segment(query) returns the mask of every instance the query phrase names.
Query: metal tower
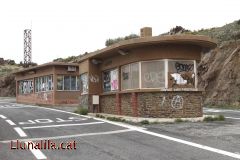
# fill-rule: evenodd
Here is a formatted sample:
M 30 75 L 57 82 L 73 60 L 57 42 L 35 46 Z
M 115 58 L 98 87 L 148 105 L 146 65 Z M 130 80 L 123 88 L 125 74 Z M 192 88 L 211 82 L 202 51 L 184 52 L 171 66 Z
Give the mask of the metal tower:
M 24 32 L 24 65 L 27 65 L 32 63 L 32 44 L 31 33 L 31 29 L 25 29 Z

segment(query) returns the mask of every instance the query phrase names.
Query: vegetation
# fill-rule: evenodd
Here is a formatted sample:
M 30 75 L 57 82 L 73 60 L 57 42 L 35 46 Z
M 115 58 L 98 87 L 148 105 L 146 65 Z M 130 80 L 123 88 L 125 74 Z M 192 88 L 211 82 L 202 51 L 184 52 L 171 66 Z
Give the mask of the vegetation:
M 135 38 L 139 38 L 139 36 L 135 34 L 130 34 L 130 35 L 123 37 L 119 37 L 114 39 L 110 39 L 106 40 L 105 45 L 105 46 L 109 46 L 124 40 L 134 39 Z
M 126 120 L 122 118 L 116 117 L 107 117 L 107 120 L 119 122 L 126 122 Z
M 87 108 L 79 107 L 78 109 L 73 112 L 83 115 L 87 115 L 88 113 L 88 109 Z
M 147 120 L 143 120 L 139 122 L 141 123 L 139 124 L 145 125 L 149 125 L 151 123 Z
M 204 120 L 202 121 L 207 122 L 220 121 L 224 121 L 225 119 L 226 118 L 222 115 L 218 115 L 216 116 L 208 116 L 204 117 Z

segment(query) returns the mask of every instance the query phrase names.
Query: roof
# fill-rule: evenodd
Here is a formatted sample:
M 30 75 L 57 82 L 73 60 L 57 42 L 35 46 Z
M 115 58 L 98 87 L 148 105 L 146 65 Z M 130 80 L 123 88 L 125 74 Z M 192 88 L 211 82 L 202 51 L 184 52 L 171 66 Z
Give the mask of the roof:
M 46 63 L 39 65 L 31 67 L 16 71 L 17 72 L 13 72 L 13 74 L 21 73 L 23 72 L 27 72 L 42 68 L 46 67 L 55 66 L 74 66 L 78 67 L 80 65 L 76 63 L 70 63 L 56 62 L 48 62 L 50 63 Z
M 213 40 L 207 36 L 199 35 L 193 35 L 184 34 L 180 35 L 169 35 L 150 37 L 145 37 L 137 38 L 121 41 L 108 47 L 90 53 L 80 58 L 80 61 L 83 61 L 89 58 L 93 58 L 100 55 L 108 54 L 108 53 L 117 51 L 119 49 L 130 49 L 130 48 L 143 46 L 157 44 L 188 44 L 195 45 L 210 49 L 214 48 L 217 46 L 216 41 Z

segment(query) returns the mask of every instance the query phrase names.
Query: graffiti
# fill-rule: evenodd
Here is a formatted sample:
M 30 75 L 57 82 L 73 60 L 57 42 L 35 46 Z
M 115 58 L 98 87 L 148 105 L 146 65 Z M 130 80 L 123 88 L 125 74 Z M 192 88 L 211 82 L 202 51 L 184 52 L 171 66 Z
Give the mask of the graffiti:
M 112 70 L 111 73 L 111 90 L 117 90 L 118 88 L 118 70 Z
M 88 93 L 88 77 L 87 73 L 80 75 L 81 87 L 81 93 L 86 94 L 84 93 Z
M 160 106 L 163 106 L 166 100 L 166 99 L 165 95 L 163 98 L 162 96 L 162 102 L 161 100 Z
M 158 83 L 163 83 L 164 81 L 164 72 L 148 72 L 150 73 L 145 73 L 144 76 L 144 81 L 148 83 L 155 83 L 153 82 Z
M 94 75 L 90 74 L 89 77 L 90 82 L 94 83 L 98 83 L 99 81 L 99 76 L 98 75 Z
M 87 109 L 88 103 L 88 95 L 84 95 L 80 96 L 80 106 L 82 107 L 86 107 Z
M 22 80 L 24 81 L 19 81 L 19 94 L 28 94 L 33 93 L 33 80 Z
M 36 95 L 37 100 L 43 102 L 43 101 L 46 102 L 51 102 L 52 100 L 52 91 L 51 93 L 43 92 L 41 93 L 37 93 L 37 97 Z
M 172 108 L 177 109 L 182 109 L 183 105 L 183 97 L 178 95 L 176 95 L 176 97 L 175 95 L 171 101 L 171 104 Z
M 180 72 L 184 72 L 185 71 L 186 72 L 193 71 L 194 67 L 194 64 L 185 64 L 177 62 L 175 63 L 175 67 L 178 73 Z

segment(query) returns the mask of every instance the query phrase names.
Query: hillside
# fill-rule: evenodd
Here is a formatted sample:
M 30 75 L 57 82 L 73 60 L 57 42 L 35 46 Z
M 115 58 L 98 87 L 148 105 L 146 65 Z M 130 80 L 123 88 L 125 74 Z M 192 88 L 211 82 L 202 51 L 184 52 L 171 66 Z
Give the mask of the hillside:
M 15 77 L 12 73 L 11 75 L 12 72 L 17 70 L 21 68 L 23 68 L 15 63 L 13 60 L 5 60 L 2 58 L 0 58 L 0 96 L 4 97 L 7 96 L 15 96 L 16 88 L 15 81 Z

